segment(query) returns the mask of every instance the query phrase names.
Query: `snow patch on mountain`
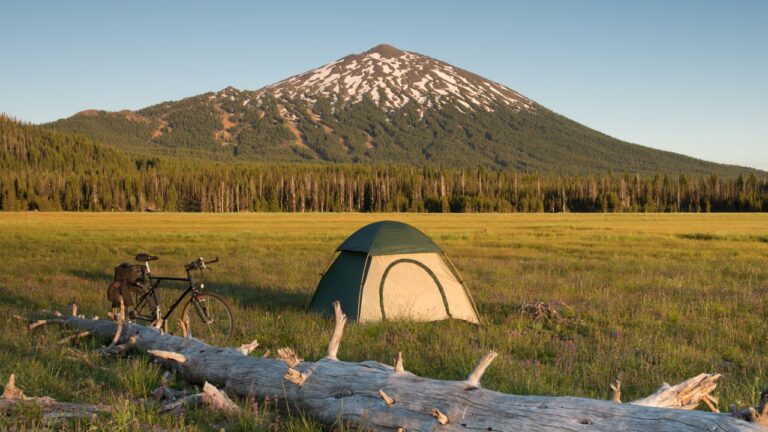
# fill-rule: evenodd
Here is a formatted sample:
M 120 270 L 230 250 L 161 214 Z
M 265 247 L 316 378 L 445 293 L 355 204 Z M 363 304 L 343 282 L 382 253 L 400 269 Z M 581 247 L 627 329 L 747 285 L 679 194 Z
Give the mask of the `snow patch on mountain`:
M 326 96 L 334 103 L 358 103 L 367 98 L 385 110 L 399 109 L 410 103 L 419 104 L 419 108 L 438 108 L 448 105 L 464 107 L 466 111 L 480 110 L 493 111 L 495 106 L 505 105 L 517 110 L 535 110 L 534 101 L 506 87 L 440 61 L 420 54 L 405 51 L 386 45 L 380 45 L 364 53 L 349 56 L 258 90 L 254 96 L 259 100 L 267 94 L 279 99 L 297 98 L 311 102 Z

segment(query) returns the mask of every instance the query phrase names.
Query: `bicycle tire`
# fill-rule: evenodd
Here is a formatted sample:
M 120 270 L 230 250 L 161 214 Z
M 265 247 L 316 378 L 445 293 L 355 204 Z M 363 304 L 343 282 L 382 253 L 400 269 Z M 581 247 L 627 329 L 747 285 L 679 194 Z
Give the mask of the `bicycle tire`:
M 193 297 L 185 304 L 181 314 L 181 318 L 187 325 L 187 330 L 194 337 L 212 345 L 221 346 L 230 340 L 234 332 L 235 322 L 234 314 L 228 304 L 220 295 L 213 293 L 198 293 L 192 295 Z M 195 301 L 207 308 L 205 312 L 214 323 L 205 323 L 203 319 L 194 304 Z

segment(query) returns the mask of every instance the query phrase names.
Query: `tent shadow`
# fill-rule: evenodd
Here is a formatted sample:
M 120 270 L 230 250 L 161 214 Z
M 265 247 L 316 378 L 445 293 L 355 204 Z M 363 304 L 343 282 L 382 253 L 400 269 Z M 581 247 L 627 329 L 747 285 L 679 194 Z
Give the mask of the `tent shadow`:
M 481 318 L 482 323 L 487 324 L 499 324 L 505 321 L 509 316 L 521 314 L 521 307 L 518 305 L 507 303 L 479 302 L 476 299 L 475 303 Z
M 212 291 L 224 295 L 237 301 L 241 306 L 249 308 L 256 307 L 272 312 L 291 311 L 305 311 L 308 304 L 312 296 L 312 293 L 288 289 L 260 286 L 247 286 L 236 284 L 217 284 L 211 287 Z

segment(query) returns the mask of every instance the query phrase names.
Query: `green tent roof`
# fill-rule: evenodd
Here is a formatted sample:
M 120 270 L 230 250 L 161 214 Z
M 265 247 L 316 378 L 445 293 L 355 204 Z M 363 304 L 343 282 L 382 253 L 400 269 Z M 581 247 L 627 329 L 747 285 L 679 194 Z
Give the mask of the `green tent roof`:
M 336 251 L 345 251 L 366 253 L 371 256 L 410 253 L 443 252 L 427 235 L 410 225 L 395 221 L 380 221 L 365 226 L 357 231 L 348 238 L 338 247 Z

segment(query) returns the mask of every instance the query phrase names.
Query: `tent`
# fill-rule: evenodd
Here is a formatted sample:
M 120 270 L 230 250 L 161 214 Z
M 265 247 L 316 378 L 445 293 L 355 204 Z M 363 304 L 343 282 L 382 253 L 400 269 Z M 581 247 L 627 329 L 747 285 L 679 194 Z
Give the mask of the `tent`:
M 332 316 L 332 303 L 338 300 L 347 316 L 360 322 L 403 319 L 418 321 L 433 321 L 454 318 L 479 324 L 479 317 L 475 306 L 461 278 L 442 250 L 426 235 L 411 225 L 393 221 L 381 221 L 363 227 L 346 239 L 336 250 L 335 258 L 321 278 L 308 310 Z

